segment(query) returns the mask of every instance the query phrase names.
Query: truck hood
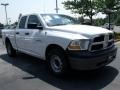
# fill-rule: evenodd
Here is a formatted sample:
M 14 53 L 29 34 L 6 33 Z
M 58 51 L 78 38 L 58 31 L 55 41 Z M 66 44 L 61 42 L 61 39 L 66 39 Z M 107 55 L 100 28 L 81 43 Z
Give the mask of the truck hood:
M 72 33 L 76 34 L 74 33 L 79 34 L 86 36 L 90 36 L 102 34 L 108 33 L 112 33 L 112 31 L 99 27 L 84 25 L 63 25 L 61 26 L 57 26 L 49 27 L 49 29 L 60 31 L 71 33 Z

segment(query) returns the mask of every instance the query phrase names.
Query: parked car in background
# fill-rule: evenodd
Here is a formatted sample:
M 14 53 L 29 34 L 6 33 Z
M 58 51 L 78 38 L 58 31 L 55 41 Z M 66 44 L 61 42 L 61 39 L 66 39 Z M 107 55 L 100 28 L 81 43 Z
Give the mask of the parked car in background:
M 116 33 L 120 33 L 120 26 L 114 26 L 113 32 L 114 31 Z
M 109 23 L 105 23 L 102 27 L 108 29 L 109 29 Z M 110 30 L 113 30 L 114 28 L 114 24 L 110 24 Z

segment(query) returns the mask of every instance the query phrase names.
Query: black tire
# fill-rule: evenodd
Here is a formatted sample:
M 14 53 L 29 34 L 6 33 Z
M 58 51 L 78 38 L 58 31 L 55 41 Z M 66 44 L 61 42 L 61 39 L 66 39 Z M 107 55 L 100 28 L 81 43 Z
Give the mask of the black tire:
M 6 48 L 8 56 L 12 57 L 16 56 L 16 51 L 12 46 L 9 40 L 7 43 L 6 41 Z
M 57 76 L 62 76 L 68 73 L 69 69 L 69 66 L 66 58 L 64 52 L 60 49 L 53 49 L 49 50 L 49 52 L 47 54 L 47 59 L 48 65 L 50 72 L 53 72 L 51 73 Z

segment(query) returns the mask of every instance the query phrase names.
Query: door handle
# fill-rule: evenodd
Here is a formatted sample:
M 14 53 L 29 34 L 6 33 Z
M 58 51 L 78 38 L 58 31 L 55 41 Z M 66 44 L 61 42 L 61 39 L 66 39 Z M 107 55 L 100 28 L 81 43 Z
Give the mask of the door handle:
M 16 34 L 21 34 L 18 32 L 16 32 Z
M 25 35 L 29 35 L 29 33 L 25 33 Z

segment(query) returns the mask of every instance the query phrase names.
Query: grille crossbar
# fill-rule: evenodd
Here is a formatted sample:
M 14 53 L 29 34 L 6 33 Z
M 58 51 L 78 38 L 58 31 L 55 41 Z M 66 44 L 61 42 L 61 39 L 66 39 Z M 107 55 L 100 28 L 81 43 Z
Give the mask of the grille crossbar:
M 114 44 L 114 34 L 110 33 L 109 34 L 105 34 L 97 36 L 94 38 L 93 39 L 91 43 L 90 48 L 89 50 L 92 51 L 97 51 L 106 49 L 112 47 Z

